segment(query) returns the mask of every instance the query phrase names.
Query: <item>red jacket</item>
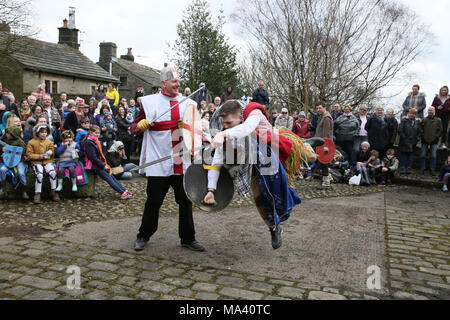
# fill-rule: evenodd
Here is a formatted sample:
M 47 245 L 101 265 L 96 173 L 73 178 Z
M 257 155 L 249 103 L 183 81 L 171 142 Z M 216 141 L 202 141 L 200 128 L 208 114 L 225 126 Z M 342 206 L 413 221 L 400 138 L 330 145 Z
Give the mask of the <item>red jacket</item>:
M 442 105 L 442 102 L 438 95 L 436 96 L 432 104 L 432 106 L 436 108 L 436 115 L 440 117 L 447 115 L 450 115 L 450 96 L 446 101 L 443 106 L 444 107 L 441 111 L 437 108 Z
M 302 123 L 298 120 L 294 123 L 293 132 L 294 133 L 302 139 L 307 139 L 311 138 L 310 125 L 310 121 L 307 119 L 305 119 L 302 126 Z

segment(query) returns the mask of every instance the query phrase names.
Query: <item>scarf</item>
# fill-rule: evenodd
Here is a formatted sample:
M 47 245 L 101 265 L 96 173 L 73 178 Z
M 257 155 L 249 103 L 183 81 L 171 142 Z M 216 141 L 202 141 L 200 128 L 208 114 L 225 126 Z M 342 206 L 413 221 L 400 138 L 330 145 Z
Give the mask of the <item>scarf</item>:
M 27 119 L 31 117 L 32 113 L 31 114 L 31 109 L 29 108 L 25 110 L 24 109 L 20 109 L 20 118 L 22 121 L 26 121 Z
M 101 144 L 97 138 L 92 136 L 89 136 L 88 139 L 89 140 L 95 143 L 97 147 L 99 155 L 99 157 L 102 163 L 105 164 L 105 171 L 106 169 L 111 176 L 112 173 L 110 166 L 107 163 L 106 159 L 102 151 L 102 147 Z

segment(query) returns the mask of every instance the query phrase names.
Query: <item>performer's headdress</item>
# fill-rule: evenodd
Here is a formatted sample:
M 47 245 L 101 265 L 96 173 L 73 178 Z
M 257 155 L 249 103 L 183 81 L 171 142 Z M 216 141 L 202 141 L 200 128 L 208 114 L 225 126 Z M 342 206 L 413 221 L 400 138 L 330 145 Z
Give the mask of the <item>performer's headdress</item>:
M 165 82 L 174 79 L 180 79 L 180 76 L 178 71 L 176 67 L 172 65 L 170 65 L 166 63 L 164 67 L 161 71 L 160 76 L 160 80 Z

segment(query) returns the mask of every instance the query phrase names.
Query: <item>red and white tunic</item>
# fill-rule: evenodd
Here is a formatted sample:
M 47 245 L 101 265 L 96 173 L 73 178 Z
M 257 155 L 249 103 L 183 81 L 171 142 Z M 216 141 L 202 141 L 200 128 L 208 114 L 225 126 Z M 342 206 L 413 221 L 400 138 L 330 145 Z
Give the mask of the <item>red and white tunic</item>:
M 144 133 L 140 162 L 141 165 L 161 159 L 170 156 L 183 150 L 182 143 L 180 140 L 182 133 L 178 128 L 179 121 L 183 119 L 184 113 L 188 105 L 197 103 L 189 99 L 181 104 L 165 115 L 159 120 L 158 118 L 176 104 L 183 99 L 182 95 L 172 98 L 167 96 L 162 93 L 158 94 L 143 97 L 141 101 L 145 113 L 145 117 L 150 124 L 157 119 L 158 121 L 151 128 Z M 166 177 L 174 175 L 183 175 L 189 166 L 189 161 L 183 161 L 182 157 L 177 157 L 143 169 L 147 177 Z

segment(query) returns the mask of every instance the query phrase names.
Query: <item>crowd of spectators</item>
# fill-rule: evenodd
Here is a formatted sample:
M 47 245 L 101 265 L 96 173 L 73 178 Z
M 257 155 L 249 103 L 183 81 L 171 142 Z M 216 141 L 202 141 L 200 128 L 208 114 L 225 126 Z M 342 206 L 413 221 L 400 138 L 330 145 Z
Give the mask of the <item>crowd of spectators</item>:
M 58 192 L 62 190 L 62 182 L 65 175 L 72 180 L 72 191 L 77 192 L 74 169 L 81 162 L 86 170 L 92 170 L 121 195 L 123 200 L 135 196 L 122 186 L 118 180 L 127 180 L 132 178 L 131 170 L 137 166 L 131 160 L 133 153 L 139 153 L 143 133 L 133 134 L 130 129 L 133 122 L 142 107 L 140 102 L 145 93 L 142 87 L 137 88 L 134 99 L 129 100 L 121 96 L 113 84 L 99 85 L 88 102 L 76 96 L 70 100 L 66 93 L 61 93 L 57 102 L 42 87 L 17 103 L 13 94 L 0 84 L 0 156 L 6 145 L 19 146 L 23 149 L 22 157 L 14 170 L 0 163 L 0 195 L 4 193 L 7 175 L 12 175 L 15 185 L 22 186 L 23 199 L 29 198 L 24 190 L 27 168 L 32 168 L 36 174 L 34 203 L 40 203 L 43 176 L 46 172 L 50 178 L 52 200 L 59 201 Z M 448 87 L 444 86 L 436 96 L 432 105 L 427 110 L 425 95 L 419 91 L 420 87 L 416 84 L 405 100 L 399 123 L 392 108 L 378 107 L 373 114 L 368 114 L 368 109 L 363 106 L 354 111 L 352 106 L 335 104 L 330 111 L 322 104 L 319 112 L 313 113 L 309 119 L 304 111 L 294 111 L 291 116 L 288 109 L 283 108 L 279 114 L 277 109 L 272 109 L 270 123 L 276 127 L 285 127 L 303 139 L 321 136 L 331 136 L 336 144 L 336 153 L 332 162 L 325 167 L 319 162 L 305 167 L 299 178 L 311 179 L 315 170 L 329 173 L 330 180 L 336 183 L 348 183 L 357 176 L 360 185 L 378 184 L 383 185 L 392 185 L 396 173 L 411 174 L 414 150 L 420 141 L 420 168 L 423 175 L 427 171 L 427 152 L 431 154 L 428 169 L 430 173 L 444 183 L 444 191 L 448 191 L 447 186 L 450 173 L 448 159 L 438 175 L 437 149 L 448 149 L 448 123 L 450 119 L 450 103 Z M 209 129 L 209 121 L 217 108 L 227 101 L 237 98 L 230 85 L 221 96 L 213 99 L 206 86 L 191 98 L 197 102 L 202 119 L 203 141 L 210 144 L 212 138 Z M 252 101 L 262 104 L 269 108 L 270 96 L 261 80 L 252 96 Z M 333 127 L 325 126 L 324 118 L 329 119 Z M 191 96 L 191 89 L 185 88 L 185 96 Z M 397 156 L 393 145 L 398 141 Z
M 443 190 L 447 192 L 448 174 L 448 164 L 444 164 L 440 173 L 437 161 L 437 150 L 449 150 L 448 142 L 450 138 L 449 126 L 450 116 L 450 107 L 449 90 L 447 86 L 442 87 L 434 99 L 432 105 L 427 107 L 425 94 L 420 91 L 420 85 L 414 85 L 411 92 L 406 98 L 399 113 L 399 119 L 396 118 L 395 111 L 391 108 L 377 107 L 372 114 L 368 114 L 368 108 L 364 106 L 353 109 L 351 105 L 346 105 L 342 108 L 338 102 L 325 114 L 313 113 L 309 120 L 304 111 L 295 111 L 290 117 L 288 109 L 283 108 L 280 115 L 277 109 L 272 109 L 271 123 L 277 127 L 284 127 L 292 131 L 298 136 L 303 139 L 320 136 L 317 132 L 318 125 L 323 117 L 328 115 L 333 121 L 333 137 L 337 151 L 334 159 L 328 167 L 333 181 L 338 182 L 349 183 L 351 178 L 359 176 L 361 185 L 368 185 L 372 184 L 389 185 L 393 183 L 396 174 L 412 175 L 414 151 L 419 147 L 420 153 L 420 173 L 424 175 L 428 174 L 444 182 Z M 311 178 L 310 170 L 305 170 L 304 177 Z

